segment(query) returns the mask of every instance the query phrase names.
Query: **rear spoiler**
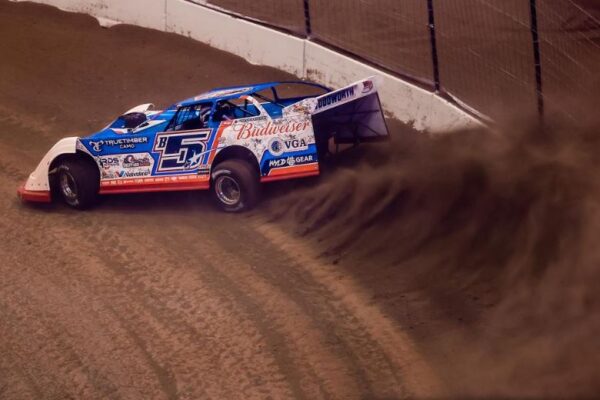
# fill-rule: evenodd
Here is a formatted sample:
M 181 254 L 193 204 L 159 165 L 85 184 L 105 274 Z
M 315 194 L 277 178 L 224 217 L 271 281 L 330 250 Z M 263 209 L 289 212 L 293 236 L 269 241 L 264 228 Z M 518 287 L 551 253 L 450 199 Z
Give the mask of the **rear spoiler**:
M 373 76 L 316 98 L 312 115 L 314 130 L 318 142 L 328 140 L 333 136 L 335 144 L 358 144 L 362 142 L 389 140 L 389 133 L 383 113 L 377 87 L 381 85 L 381 77 Z

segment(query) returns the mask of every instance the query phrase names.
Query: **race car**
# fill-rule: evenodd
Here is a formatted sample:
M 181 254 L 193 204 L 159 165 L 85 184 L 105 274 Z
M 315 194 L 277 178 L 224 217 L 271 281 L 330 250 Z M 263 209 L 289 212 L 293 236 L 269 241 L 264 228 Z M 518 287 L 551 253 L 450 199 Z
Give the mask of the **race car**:
M 322 85 L 300 81 L 292 82 L 273 82 L 215 89 L 175 104 L 163 110 L 153 110 L 153 104 L 145 104 L 132 108 L 98 132 L 86 137 L 67 137 L 57 142 L 45 156 L 17 193 L 23 201 L 50 202 L 53 197 L 60 197 L 68 205 L 77 209 L 86 209 L 93 205 L 99 195 L 125 193 L 210 189 L 217 204 L 226 212 L 239 212 L 253 207 L 259 201 L 261 183 L 319 175 L 320 171 L 319 159 L 327 154 L 332 144 L 353 144 L 387 139 L 389 135 L 377 90 L 379 77 L 371 77 L 334 91 Z M 310 92 L 310 94 L 285 96 L 290 90 L 294 93 Z

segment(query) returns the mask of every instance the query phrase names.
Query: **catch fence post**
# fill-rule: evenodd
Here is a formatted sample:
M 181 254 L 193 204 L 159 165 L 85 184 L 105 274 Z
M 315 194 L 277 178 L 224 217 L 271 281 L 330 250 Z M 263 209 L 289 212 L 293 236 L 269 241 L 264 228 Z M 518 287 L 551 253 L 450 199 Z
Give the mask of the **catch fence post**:
M 310 38 L 312 31 L 311 22 L 310 11 L 309 0 L 304 0 L 304 6 L 305 24 L 305 28 L 306 38 Z
M 435 91 L 438 92 L 440 91 L 440 86 L 439 65 L 437 49 L 436 35 L 435 26 L 435 18 L 433 0 L 427 0 L 428 12 L 428 24 L 429 28 L 431 49 L 433 69 L 433 74 Z
M 532 37 L 536 83 L 537 105 L 539 116 L 544 117 L 544 101 L 542 81 L 541 60 L 537 14 L 537 4 L 536 0 L 530 0 L 530 26 Z

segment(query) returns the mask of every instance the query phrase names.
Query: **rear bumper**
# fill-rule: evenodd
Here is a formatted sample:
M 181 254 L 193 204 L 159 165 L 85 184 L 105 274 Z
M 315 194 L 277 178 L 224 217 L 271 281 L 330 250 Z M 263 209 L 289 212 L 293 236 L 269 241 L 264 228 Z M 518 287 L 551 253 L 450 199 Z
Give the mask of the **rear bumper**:
M 23 201 L 34 202 L 47 203 L 51 202 L 51 195 L 50 191 L 34 191 L 26 190 L 24 183 L 17 191 L 19 198 Z

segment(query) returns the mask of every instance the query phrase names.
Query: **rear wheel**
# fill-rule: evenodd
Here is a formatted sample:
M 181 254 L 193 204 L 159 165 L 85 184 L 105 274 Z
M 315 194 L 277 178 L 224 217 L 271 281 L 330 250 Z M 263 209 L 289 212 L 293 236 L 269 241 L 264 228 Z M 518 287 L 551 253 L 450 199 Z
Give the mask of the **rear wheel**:
M 212 194 L 219 207 L 226 212 L 240 212 L 248 210 L 255 206 L 260 197 L 260 185 L 258 175 L 254 169 L 247 162 L 240 160 L 228 160 L 217 165 L 212 172 Z
M 97 170 L 93 165 L 82 160 L 76 160 L 75 159 L 62 161 L 57 168 L 56 177 L 56 188 L 66 204 L 74 208 L 81 209 L 86 209 L 93 205 L 96 201 L 99 189 L 99 179 Z

